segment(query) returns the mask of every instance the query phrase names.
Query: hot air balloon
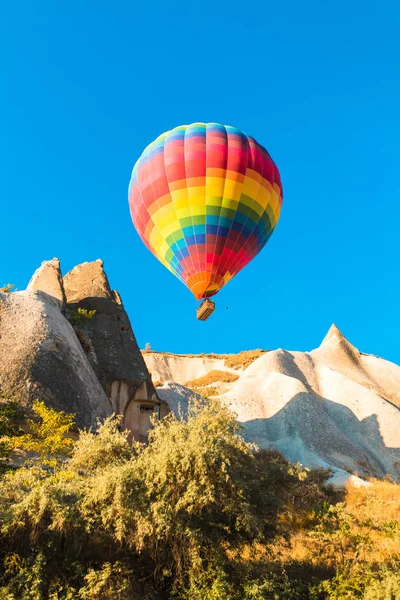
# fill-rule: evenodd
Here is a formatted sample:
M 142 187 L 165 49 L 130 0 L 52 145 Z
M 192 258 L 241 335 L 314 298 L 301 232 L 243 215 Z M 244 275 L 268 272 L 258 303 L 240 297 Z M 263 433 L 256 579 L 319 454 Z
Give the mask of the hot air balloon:
M 208 299 L 213 296 L 260 252 L 276 227 L 282 203 L 282 187 L 278 169 L 265 148 L 236 128 L 215 123 L 196 123 L 177 127 L 161 135 L 145 149 L 133 168 L 128 194 L 132 221 L 144 244 L 170 271 L 188 287 L 197 300 L 205 300 L 198 311 L 198 318 L 205 320 L 213 310 L 215 304 Z

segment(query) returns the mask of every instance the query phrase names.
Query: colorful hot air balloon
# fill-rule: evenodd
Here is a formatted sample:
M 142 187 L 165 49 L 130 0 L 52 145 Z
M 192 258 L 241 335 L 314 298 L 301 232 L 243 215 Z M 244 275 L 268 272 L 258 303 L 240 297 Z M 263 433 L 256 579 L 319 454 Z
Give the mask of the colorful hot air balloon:
M 129 201 L 132 220 L 143 242 L 160 261 L 191 290 L 196 299 L 208 298 L 214 295 L 234 276 L 255 257 L 267 242 L 278 222 L 282 201 L 282 188 L 279 171 L 267 151 L 252 138 L 233 127 L 212 123 L 196 123 L 178 127 L 161 135 L 146 148 L 134 167 L 129 187 Z

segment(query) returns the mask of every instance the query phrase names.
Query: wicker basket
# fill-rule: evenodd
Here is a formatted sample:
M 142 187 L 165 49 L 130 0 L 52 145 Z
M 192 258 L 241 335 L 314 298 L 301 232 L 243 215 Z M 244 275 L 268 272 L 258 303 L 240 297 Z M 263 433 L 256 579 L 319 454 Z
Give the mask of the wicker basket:
M 215 302 L 212 301 L 208 299 L 205 299 L 199 307 L 198 307 L 196 315 L 198 320 L 200 320 L 204 321 L 214 312 L 215 308 Z

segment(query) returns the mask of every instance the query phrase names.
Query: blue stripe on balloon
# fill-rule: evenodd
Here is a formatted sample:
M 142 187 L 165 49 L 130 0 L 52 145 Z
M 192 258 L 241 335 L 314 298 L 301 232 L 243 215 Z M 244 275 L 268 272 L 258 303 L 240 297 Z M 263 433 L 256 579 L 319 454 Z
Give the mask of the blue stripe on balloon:
M 206 128 L 204 127 L 195 126 L 191 126 L 186 129 L 185 138 L 200 137 L 206 137 Z
M 231 230 L 233 230 L 240 233 L 246 237 L 249 237 L 251 234 L 251 229 L 248 228 L 243 226 L 243 224 L 235 220 L 232 224 Z
M 229 227 L 218 226 L 217 232 L 217 235 L 222 236 L 228 236 L 229 234 L 230 229 L 232 228 L 232 222 L 233 224 L 232 220 L 229 226 Z
M 189 237 L 201 235 L 205 234 L 206 230 L 206 226 L 203 224 L 199 224 L 201 225 L 196 225 L 182 228 L 182 231 L 186 240 Z
M 183 238 L 181 239 L 176 241 L 175 243 L 171 244 L 170 249 L 174 254 L 181 250 L 185 248 L 187 244 L 186 243 L 185 238 Z
M 220 217 L 215 215 L 206 215 L 206 224 L 209 225 L 218 225 Z
M 205 126 L 207 127 L 207 132 L 215 132 L 213 131 L 221 132 L 225 133 L 226 130 L 224 126 L 220 124 L 216 123 L 209 123 Z
M 175 141 L 180 141 L 184 139 L 184 132 L 175 132 L 175 131 L 168 134 L 166 141 L 165 139 L 165 144 L 171 143 Z
M 193 226 L 189 226 L 187 227 L 183 227 L 182 230 L 183 234 L 185 238 L 192 236 L 195 234 Z
M 206 241 L 206 235 L 204 234 L 198 234 L 200 235 L 186 237 L 185 239 L 187 246 L 191 246 L 193 245 L 204 244 Z
M 164 149 L 164 143 L 161 145 L 154 145 L 154 147 L 151 147 L 151 148 L 146 156 L 150 157 L 149 158 L 149 159 L 153 157 L 158 154 L 163 153 Z
M 229 229 L 231 225 L 232 221 L 232 219 L 227 217 L 221 217 L 219 218 L 219 222 L 218 224 L 222 227 L 227 228 Z
M 187 258 L 189 255 L 189 251 L 187 247 L 186 247 L 181 250 L 177 251 L 175 255 L 176 257 L 179 261 L 183 259 L 183 258 Z

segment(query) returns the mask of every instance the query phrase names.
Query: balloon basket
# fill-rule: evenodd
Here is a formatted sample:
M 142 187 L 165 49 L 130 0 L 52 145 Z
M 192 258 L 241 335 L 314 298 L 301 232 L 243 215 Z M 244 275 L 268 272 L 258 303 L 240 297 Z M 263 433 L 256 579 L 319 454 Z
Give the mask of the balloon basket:
M 205 299 L 198 308 L 196 314 L 197 320 L 199 320 L 204 321 L 208 319 L 210 315 L 214 312 L 215 308 L 215 302 L 212 301 L 208 299 Z

